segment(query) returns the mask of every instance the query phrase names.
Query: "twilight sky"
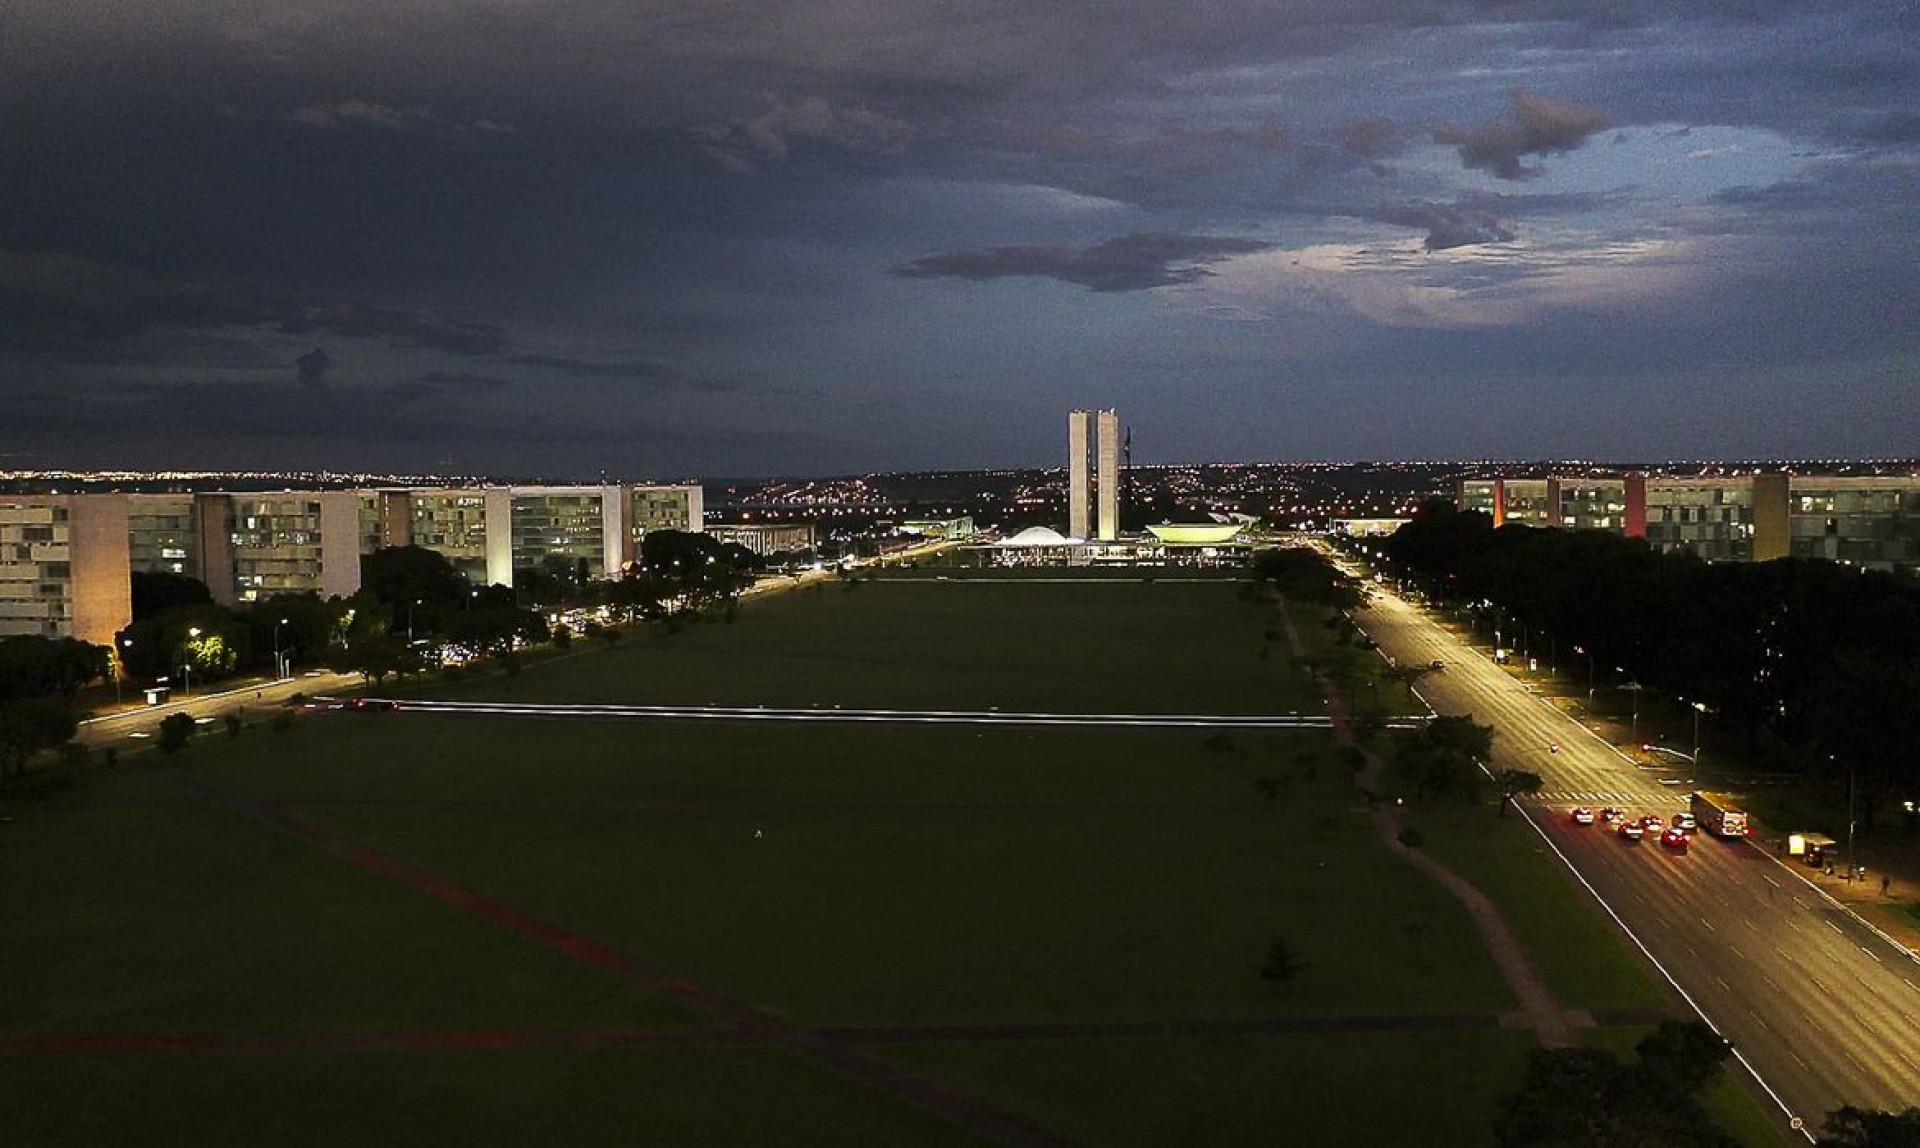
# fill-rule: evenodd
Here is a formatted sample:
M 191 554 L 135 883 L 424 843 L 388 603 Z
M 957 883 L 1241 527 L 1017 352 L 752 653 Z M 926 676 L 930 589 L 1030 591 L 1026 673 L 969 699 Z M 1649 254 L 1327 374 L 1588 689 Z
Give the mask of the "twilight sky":
M 0 7 L 0 469 L 59 466 L 354 468 L 669 478 L 1057 464 L 1069 407 L 1115 405 L 1134 431 L 1135 461 L 1920 454 L 1920 12 L 1912 1 L 1405 0 L 12 0 Z

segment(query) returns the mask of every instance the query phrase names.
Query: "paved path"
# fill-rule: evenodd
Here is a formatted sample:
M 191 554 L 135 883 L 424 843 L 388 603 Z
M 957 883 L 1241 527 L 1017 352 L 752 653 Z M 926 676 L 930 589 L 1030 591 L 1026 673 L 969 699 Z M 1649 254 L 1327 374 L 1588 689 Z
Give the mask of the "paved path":
M 1412 866 L 1429 876 L 1463 903 L 1481 934 L 1484 945 L 1521 1006 L 1519 1021 L 1534 1031 L 1544 1048 L 1568 1047 L 1575 1043 L 1567 1014 L 1555 1002 L 1496 906 L 1476 887 L 1422 851 L 1401 846 L 1399 814 L 1392 806 L 1370 803 L 1369 813 L 1377 833 L 1387 847 L 1401 853 Z M 1316 673 L 1332 714 L 1335 736 L 1343 746 L 1356 746 L 1364 756 L 1365 764 L 1355 781 L 1366 792 L 1374 791 L 1384 764 L 1378 755 L 1355 742 L 1340 693 L 1325 677 Z M 1279 610 L 1289 646 L 1297 661 L 1305 662 L 1307 653 L 1282 599 Z

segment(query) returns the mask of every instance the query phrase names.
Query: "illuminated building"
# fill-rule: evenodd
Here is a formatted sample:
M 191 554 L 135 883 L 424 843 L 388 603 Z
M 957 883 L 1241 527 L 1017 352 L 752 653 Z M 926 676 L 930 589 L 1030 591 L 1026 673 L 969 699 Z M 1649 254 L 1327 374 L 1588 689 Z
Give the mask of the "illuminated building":
M 128 519 L 125 495 L 39 495 L 0 499 L 0 637 L 27 636 L 74 638 L 111 648 L 114 634 L 132 618 L 128 568 Z
M 705 532 L 721 542 L 738 544 L 762 557 L 779 552 L 795 552 L 813 549 L 815 542 L 815 527 L 810 523 L 787 524 L 759 523 L 741 524 L 714 524 L 707 527 Z
M 1474 478 L 1460 481 L 1455 505 L 1488 513 L 1497 526 L 1512 523 L 1540 526 L 1598 529 L 1630 537 L 1643 537 L 1655 550 L 1692 554 L 1710 561 L 1765 561 L 1785 557 L 1820 558 L 1871 569 L 1920 573 L 1920 476 L 1791 474 L 1776 471 L 1720 476 L 1652 476 L 1640 474 L 1534 478 Z
M 1081 539 L 1117 540 L 1119 528 L 1119 478 L 1122 448 L 1117 412 L 1111 408 L 1096 411 L 1074 410 L 1068 415 L 1069 461 L 1068 471 L 1069 537 Z

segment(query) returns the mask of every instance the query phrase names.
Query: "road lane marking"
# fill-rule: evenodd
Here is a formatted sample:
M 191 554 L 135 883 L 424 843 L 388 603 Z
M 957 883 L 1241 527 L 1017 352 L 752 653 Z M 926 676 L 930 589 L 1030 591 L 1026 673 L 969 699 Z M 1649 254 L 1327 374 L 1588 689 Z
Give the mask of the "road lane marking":
M 1762 879 L 1768 884 L 1776 889 L 1780 888 L 1779 884 L 1770 877 L 1762 874 Z
M 1736 947 L 1729 945 L 1728 947 L 1731 952 L 1737 957 L 1744 960 L 1745 958 L 1744 954 Z
M 1714 974 L 1714 978 L 1722 987 L 1730 992 L 1732 991 L 1731 985 L 1723 978 L 1716 974 Z
M 1844 936 L 1844 932 L 1833 922 L 1831 920 L 1824 922 L 1838 934 Z
M 1800 1065 L 1802 1069 L 1810 1072 L 1811 1068 L 1799 1055 L 1790 1048 L 1787 1049 L 1790 1056 Z
M 1817 977 L 1809 975 L 1809 980 L 1824 994 L 1831 995 L 1833 990 L 1827 985 Z
M 1864 946 L 1860 946 L 1862 952 L 1866 954 L 1877 963 L 1881 963 L 1880 958 L 1869 949 Z
M 1717 930 L 1711 923 L 1711 921 L 1705 918 L 1701 918 L 1701 923 L 1709 932 L 1717 932 Z

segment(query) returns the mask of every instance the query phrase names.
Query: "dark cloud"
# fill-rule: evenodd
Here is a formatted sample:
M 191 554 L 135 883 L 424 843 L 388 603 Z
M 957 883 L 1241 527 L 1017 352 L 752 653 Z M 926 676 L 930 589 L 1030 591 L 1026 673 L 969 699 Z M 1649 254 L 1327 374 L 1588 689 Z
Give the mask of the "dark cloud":
M 1424 245 L 1429 252 L 1471 245 L 1511 241 L 1516 237 L 1489 212 L 1423 201 L 1414 202 L 1381 208 L 1375 216 L 1383 221 L 1428 230 Z
M 1354 155 L 1369 159 L 1380 159 L 1400 152 L 1406 145 L 1406 136 L 1392 121 L 1382 117 L 1370 117 L 1350 121 L 1340 129 L 1340 139 L 1343 147 Z
M 661 363 L 644 360 L 608 361 L 594 361 L 567 356 L 538 353 L 521 353 L 506 356 L 505 362 L 548 369 L 574 378 L 589 379 L 654 381 L 667 378 L 671 371 Z
M 1501 179 L 1517 180 L 1538 176 L 1542 169 L 1523 165 L 1524 157 L 1564 152 L 1579 147 L 1586 139 L 1609 126 L 1606 117 L 1598 111 L 1560 102 L 1516 88 L 1512 93 L 1515 118 L 1514 123 L 1497 123 L 1469 129 L 1447 124 L 1434 129 L 1434 140 L 1455 147 L 1465 168 L 1485 170 Z
M 509 125 L 492 120 L 483 119 L 462 123 L 449 121 L 437 115 L 429 107 L 395 107 L 368 100 L 355 98 L 332 104 L 309 104 L 287 114 L 286 121 L 308 127 L 332 131 L 360 128 L 391 132 L 429 131 L 513 134 L 515 129 Z
M 449 386 L 478 389 L 497 389 L 511 386 L 509 380 L 470 372 L 435 370 L 421 375 L 413 381 L 431 386 Z
M 276 308 L 217 286 L 163 282 L 143 274 L 72 254 L 0 251 L 0 347 L 97 361 L 129 359 L 127 341 L 159 328 L 198 329 L 263 325 L 276 319 Z
M 1045 246 L 1013 246 L 930 255 L 895 268 L 894 273 L 905 278 L 957 278 L 978 281 L 1012 277 L 1047 277 L 1082 286 L 1099 293 L 1135 291 L 1193 282 L 1210 274 L 1205 265 L 1236 255 L 1268 250 L 1269 243 L 1221 236 L 1137 232 L 1085 248 Z
M 331 359 L 322 348 L 314 348 L 299 356 L 295 361 L 299 383 L 304 389 L 321 390 L 327 387 L 327 374 L 331 366 Z
M 494 326 L 472 323 L 447 323 L 428 320 L 416 315 L 353 303 L 330 303 L 318 307 L 304 308 L 282 320 L 278 329 L 288 334 L 323 332 L 354 338 L 383 338 L 414 346 L 466 355 L 492 354 L 504 350 L 508 341 L 504 332 Z

